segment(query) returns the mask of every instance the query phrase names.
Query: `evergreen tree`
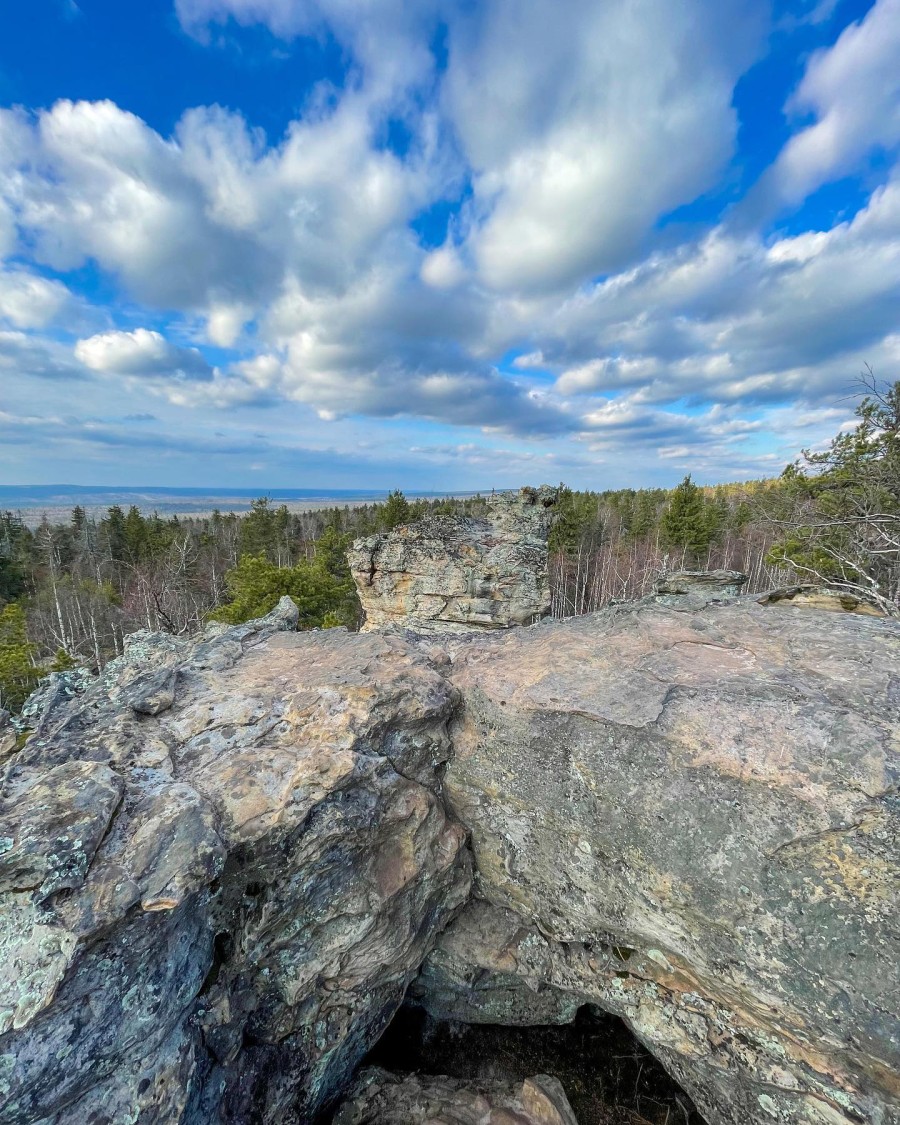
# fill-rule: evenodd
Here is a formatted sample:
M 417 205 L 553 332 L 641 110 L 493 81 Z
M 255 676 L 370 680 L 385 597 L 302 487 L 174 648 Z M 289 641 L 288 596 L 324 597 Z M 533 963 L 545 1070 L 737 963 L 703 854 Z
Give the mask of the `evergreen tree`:
M 391 492 L 380 510 L 378 521 L 380 527 L 385 530 L 390 530 L 398 526 L 410 522 L 411 510 L 410 505 L 401 490 L 397 489 Z
M 113 505 L 107 509 L 107 515 L 101 522 L 101 531 L 109 558 L 116 563 L 124 560 L 126 551 L 125 532 L 125 515 L 119 505 Z
M 696 565 L 711 545 L 716 531 L 715 520 L 711 517 L 701 489 L 692 482 L 688 474 L 681 483 L 673 490 L 671 498 L 663 513 L 660 523 L 661 536 L 666 545 L 682 551 L 690 565 Z
M 900 381 L 884 386 L 868 370 L 862 381 L 868 392 L 855 409 L 859 424 L 852 431 L 839 433 L 823 452 L 804 451 L 800 459 L 786 469 L 780 480 L 795 504 L 788 533 L 772 552 L 774 562 L 790 564 L 807 576 L 869 595 L 889 614 L 900 617 Z
M 123 523 L 123 548 L 125 555 L 131 563 L 136 563 L 142 560 L 147 554 L 148 538 L 147 525 L 138 508 L 132 504 Z
M 28 642 L 24 612 L 18 603 L 10 603 L 0 610 L 0 706 L 11 711 L 18 711 L 36 685 L 42 672 L 34 664 L 35 646 Z

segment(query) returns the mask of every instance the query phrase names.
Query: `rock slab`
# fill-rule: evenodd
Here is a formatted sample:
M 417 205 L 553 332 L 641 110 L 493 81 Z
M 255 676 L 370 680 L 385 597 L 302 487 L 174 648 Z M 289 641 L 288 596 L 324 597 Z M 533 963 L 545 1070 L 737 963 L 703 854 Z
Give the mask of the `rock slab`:
M 472 833 L 477 898 L 441 937 L 412 992 L 436 1018 L 495 1023 L 568 1020 L 580 1004 L 591 1003 L 622 1017 L 693 1098 L 710 1125 L 754 1125 L 766 1121 L 830 1125 L 900 1122 L 900 708 L 900 628 L 885 619 L 804 611 L 788 613 L 745 600 L 702 607 L 643 603 L 455 645 L 450 678 L 465 702 L 451 729 L 455 752 L 444 782 L 451 808 Z
M 441 1076 L 413 1075 L 401 1077 L 373 1067 L 362 1071 L 346 1101 L 336 1115 L 333 1125 L 578 1125 L 561 1083 L 551 1075 L 535 1075 L 519 1084 L 470 1082 Z

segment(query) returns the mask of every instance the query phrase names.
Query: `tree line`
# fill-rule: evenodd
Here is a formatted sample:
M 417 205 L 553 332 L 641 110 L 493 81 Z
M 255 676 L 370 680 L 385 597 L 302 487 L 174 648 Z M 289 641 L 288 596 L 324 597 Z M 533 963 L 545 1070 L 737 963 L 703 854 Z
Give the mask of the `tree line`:
M 267 613 L 284 593 L 298 604 L 301 628 L 360 625 L 360 608 L 345 556 L 351 539 L 414 521 L 428 514 L 484 514 L 489 497 L 410 502 L 398 489 L 379 504 L 294 513 L 261 497 L 245 515 L 215 511 L 207 517 L 164 517 L 112 505 L 99 520 L 77 506 L 66 523 L 43 522 L 31 530 L 15 512 L 0 513 L 0 706 L 15 710 L 46 671 L 80 665 L 97 670 L 123 650 L 123 636 L 140 628 L 186 635 L 210 620 L 237 623 Z M 550 539 L 551 612 L 558 618 L 593 612 L 611 601 L 645 596 L 662 570 L 735 569 L 749 574 L 748 593 L 806 580 L 837 585 L 877 603 L 885 613 L 900 617 L 900 382 L 882 386 L 867 372 L 854 429 L 837 435 L 824 450 L 806 451 L 776 479 L 700 487 L 688 476 L 674 488 L 577 491 L 561 486 L 557 520 Z

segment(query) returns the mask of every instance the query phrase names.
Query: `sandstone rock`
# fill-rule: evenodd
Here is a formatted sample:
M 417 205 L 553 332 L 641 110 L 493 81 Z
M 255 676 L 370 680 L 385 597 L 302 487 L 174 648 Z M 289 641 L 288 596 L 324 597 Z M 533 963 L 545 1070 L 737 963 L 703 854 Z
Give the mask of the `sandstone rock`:
M 215 626 L 193 641 L 140 633 L 83 695 L 43 708 L 36 732 L 5 768 L 0 828 L 0 1123 L 144 1122 L 189 1125 L 307 1120 L 343 1088 L 358 1061 L 388 1022 L 436 935 L 468 895 L 470 876 L 463 829 L 447 819 L 439 795 L 439 768 L 450 752 L 447 725 L 457 697 L 425 652 L 399 637 L 355 637 L 339 629 L 298 635 L 293 603 L 261 621 L 230 629 Z
M 578 1125 L 561 1084 L 549 1075 L 537 1075 L 519 1084 L 493 1083 L 473 1083 L 447 1077 L 418 1075 L 400 1077 L 376 1068 L 362 1071 L 347 1100 L 334 1118 L 334 1125 Z
M 724 598 L 737 596 L 740 592 L 741 588 L 748 580 L 748 576 L 740 572 L 724 570 L 706 571 L 683 571 L 663 573 L 654 585 L 654 596 L 674 596 L 719 597 Z
M 260 622 L 210 628 L 192 640 L 142 633 L 81 695 L 45 697 L 26 745 L 5 759 L 0 803 L 0 1124 L 147 1122 L 216 1125 L 308 1121 L 340 1094 L 407 992 L 437 1018 L 511 1024 L 569 1021 L 585 1003 L 620 1016 L 692 1096 L 710 1125 L 900 1123 L 900 975 L 898 753 L 900 749 L 900 626 L 892 620 L 849 614 L 779 612 L 748 597 L 721 602 L 677 596 L 674 605 L 649 600 L 580 619 L 475 635 L 420 639 L 405 633 L 294 632 L 297 611 L 289 601 Z M 471 1082 L 439 1093 L 427 1113 L 473 1113 Z M 520 1089 L 515 1107 L 488 1099 L 480 1113 L 530 1113 Z M 469 830 L 476 863 L 475 897 L 470 900 Z M 388 1094 L 360 1113 L 393 1112 Z M 418 1106 L 434 1080 L 419 1079 Z M 386 1091 L 410 1082 L 385 1076 Z
M 846 612 L 875 616 L 885 616 L 883 610 L 876 604 L 850 591 L 810 584 L 803 584 L 795 586 L 780 588 L 769 592 L 758 599 L 759 604 L 778 607 L 809 608 L 841 613 Z
M 566 1019 L 578 1004 L 591 1003 L 621 1016 L 685 1088 L 712 1125 L 749 1125 L 770 1120 L 836 1125 L 900 1121 L 898 1017 L 900 998 L 898 751 L 900 747 L 900 629 L 885 619 L 815 613 L 781 614 L 744 599 L 728 604 L 677 608 L 651 603 L 623 606 L 589 617 L 455 643 L 451 676 L 465 703 L 452 729 L 455 754 L 444 781 L 451 807 L 472 833 L 478 900 L 443 934 L 413 991 L 435 1017 L 503 1023 L 545 1019 Z
M 355 542 L 348 558 L 366 617 L 366 630 L 396 625 L 429 632 L 464 632 L 531 624 L 550 613 L 547 543 L 557 491 L 546 486 L 497 496 L 487 519 L 436 516 Z

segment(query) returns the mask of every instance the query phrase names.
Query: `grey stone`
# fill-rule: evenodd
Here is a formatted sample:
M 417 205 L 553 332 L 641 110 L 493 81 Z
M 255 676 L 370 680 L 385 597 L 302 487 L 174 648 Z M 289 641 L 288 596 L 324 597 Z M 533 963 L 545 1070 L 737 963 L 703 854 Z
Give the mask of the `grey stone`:
M 711 1125 L 747 1125 L 768 1119 L 812 1124 L 898 1121 L 900 974 L 900 801 L 900 716 L 890 694 L 900 659 L 900 629 L 894 621 L 850 615 L 780 613 L 745 599 L 693 609 L 645 603 L 454 645 L 451 677 L 465 703 L 451 730 L 455 752 L 443 783 L 452 809 L 471 832 L 478 898 L 442 936 L 413 991 L 437 1017 L 489 1022 L 528 1022 L 528 991 L 548 1018 L 562 1018 L 580 1003 L 591 1003 L 622 1017 L 693 1098 Z
M 535 1075 L 519 1083 L 465 1081 L 443 1076 L 416 1075 L 398 1076 L 377 1068 L 369 1068 L 361 1072 L 347 1100 L 335 1116 L 333 1125 L 579 1125 L 558 1079 L 548 1075 Z
M 413 633 L 294 632 L 289 607 L 258 623 L 210 629 L 194 639 L 142 634 L 83 693 L 54 703 L 23 747 L 4 760 L 0 796 L 0 1121 L 4 1125 L 107 1121 L 224 1125 L 307 1121 L 349 1087 L 354 1070 L 407 994 L 438 1018 L 512 1024 L 569 1021 L 584 1003 L 620 1016 L 690 1094 L 710 1124 L 895 1125 L 900 1119 L 898 1023 L 900 996 L 899 623 L 864 615 L 780 612 L 749 597 L 701 604 L 682 596 L 671 606 L 650 599 L 585 618 L 471 635 L 419 638 Z M 155 714 L 134 712 L 135 691 L 173 670 L 179 687 L 171 705 Z M 465 1083 L 435 1095 L 434 1113 L 470 1112 L 472 1089 Z M 498 1102 L 488 1112 L 521 1113 Z
M 662 573 L 654 585 L 654 596 L 685 596 L 706 598 L 715 597 L 728 598 L 737 596 L 748 580 L 748 576 L 740 572 L 719 569 L 712 571 L 690 571 L 686 570 Z
M 531 624 L 550 613 L 547 543 L 558 490 L 545 486 L 496 495 L 487 518 L 437 516 L 354 542 L 348 558 L 366 618 L 365 630 L 397 625 L 421 632 L 449 633 L 488 630 Z
M 456 693 L 422 650 L 400 637 L 350 637 L 343 631 L 297 634 L 287 613 L 192 640 L 144 634 L 81 696 L 73 699 L 8 762 L 3 778 L 0 847 L 0 1122 L 6 1125 L 84 1121 L 214 1123 L 305 1121 L 346 1086 L 355 1065 L 388 1023 L 437 934 L 468 896 L 471 869 L 463 829 L 448 818 L 438 794 L 440 766 L 450 752 L 447 728 Z M 166 710 L 135 715 L 133 694 L 160 672 L 178 668 L 178 696 Z M 229 661 L 210 668 L 210 644 L 230 653 Z

